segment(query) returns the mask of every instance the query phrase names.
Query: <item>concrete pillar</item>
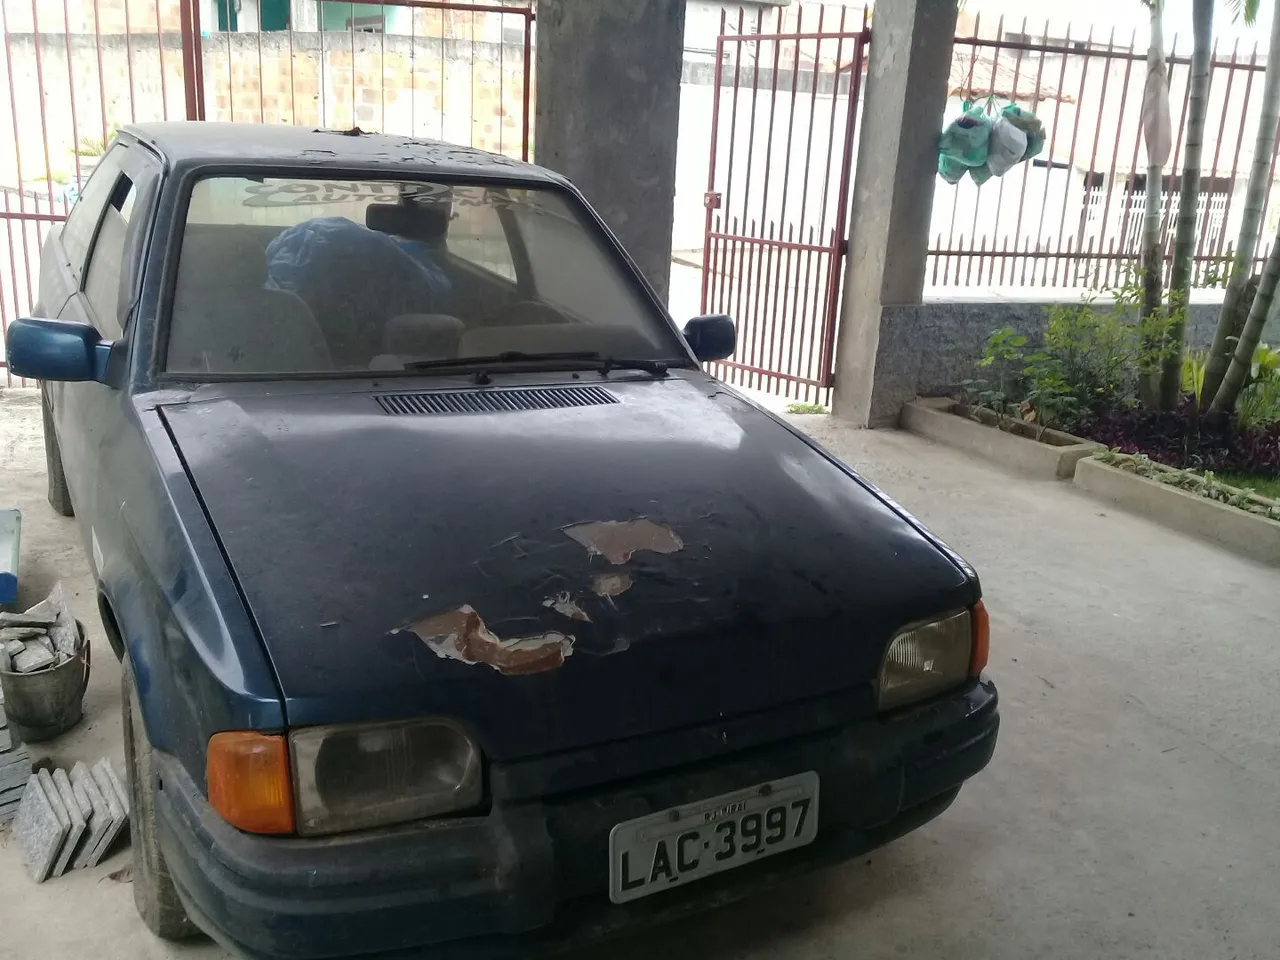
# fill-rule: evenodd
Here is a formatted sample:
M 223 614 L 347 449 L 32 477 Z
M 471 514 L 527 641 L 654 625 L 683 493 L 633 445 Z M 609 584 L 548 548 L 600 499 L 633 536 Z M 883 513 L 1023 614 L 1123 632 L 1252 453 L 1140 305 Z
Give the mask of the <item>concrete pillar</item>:
M 684 0 L 538 0 L 535 161 L 570 178 L 604 218 L 665 301 L 669 281 L 680 85 L 683 50 Z
M 925 280 L 926 252 L 936 179 L 937 143 L 942 128 L 957 11 L 956 0 L 895 0 L 875 5 L 862 126 L 851 209 L 851 224 L 839 332 L 833 414 L 863 427 L 895 423 L 903 399 L 892 386 L 902 381 L 896 370 L 877 369 L 882 337 L 895 333 L 884 329 L 886 305 L 919 304 Z

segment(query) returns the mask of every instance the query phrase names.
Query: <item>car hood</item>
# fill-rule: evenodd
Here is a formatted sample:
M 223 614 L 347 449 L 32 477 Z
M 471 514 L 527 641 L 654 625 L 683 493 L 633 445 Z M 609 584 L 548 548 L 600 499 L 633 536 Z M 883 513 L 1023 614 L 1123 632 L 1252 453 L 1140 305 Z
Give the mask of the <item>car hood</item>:
M 435 714 L 461 717 L 494 759 L 533 755 L 714 720 L 846 689 L 869 689 L 889 635 L 905 623 L 974 602 L 972 577 L 882 499 L 798 435 L 708 378 L 692 373 L 660 380 L 611 381 L 605 389 L 614 402 L 571 408 L 393 415 L 372 392 L 280 392 L 213 396 L 161 408 L 203 502 L 274 665 L 292 726 Z

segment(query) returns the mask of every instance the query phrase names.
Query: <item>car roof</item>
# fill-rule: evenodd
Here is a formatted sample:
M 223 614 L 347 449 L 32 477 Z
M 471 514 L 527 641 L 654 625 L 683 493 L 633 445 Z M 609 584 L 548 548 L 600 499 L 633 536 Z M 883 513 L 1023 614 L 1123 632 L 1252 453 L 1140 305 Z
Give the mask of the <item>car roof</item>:
M 187 121 L 130 124 L 121 131 L 152 147 L 173 166 L 193 166 L 238 163 L 315 168 L 320 163 L 369 169 L 386 164 L 390 170 L 407 172 L 406 163 L 447 175 L 562 182 L 562 178 L 546 169 L 494 153 L 440 141 L 363 132 L 359 128 L 343 131 L 284 125 Z

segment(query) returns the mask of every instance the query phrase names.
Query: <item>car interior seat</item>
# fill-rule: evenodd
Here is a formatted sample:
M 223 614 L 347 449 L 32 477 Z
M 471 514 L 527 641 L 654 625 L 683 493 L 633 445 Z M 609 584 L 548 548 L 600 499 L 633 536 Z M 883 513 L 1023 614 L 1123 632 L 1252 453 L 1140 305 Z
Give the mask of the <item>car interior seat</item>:
M 167 369 L 172 372 L 283 373 L 330 370 L 334 366 L 322 331 L 304 301 L 290 293 L 266 288 L 267 268 L 265 249 L 253 238 L 244 238 L 234 226 L 189 227 L 182 244 L 169 333 Z

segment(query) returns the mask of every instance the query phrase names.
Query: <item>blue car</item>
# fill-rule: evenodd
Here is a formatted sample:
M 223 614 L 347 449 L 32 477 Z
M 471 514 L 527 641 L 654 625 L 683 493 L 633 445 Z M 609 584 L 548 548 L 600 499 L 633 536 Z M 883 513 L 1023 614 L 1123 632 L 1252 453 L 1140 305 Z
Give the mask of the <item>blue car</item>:
M 122 664 L 136 906 L 151 931 L 169 940 L 205 934 L 252 958 L 513 957 L 555 950 L 728 901 L 885 843 L 939 815 L 991 757 L 998 731 L 997 691 L 984 676 L 989 632 L 977 575 L 908 514 L 811 441 L 702 371 L 736 349 L 731 318 L 700 316 L 679 330 L 616 240 L 569 182 L 538 167 L 442 143 L 281 127 L 198 123 L 130 126 L 119 133 L 43 254 L 37 315 L 11 324 L 6 348 L 13 373 L 42 381 L 50 504 L 79 522 L 107 636 Z

